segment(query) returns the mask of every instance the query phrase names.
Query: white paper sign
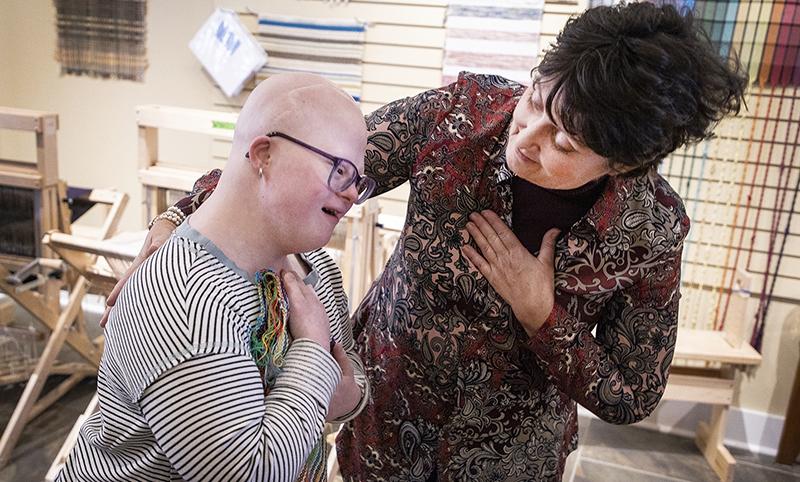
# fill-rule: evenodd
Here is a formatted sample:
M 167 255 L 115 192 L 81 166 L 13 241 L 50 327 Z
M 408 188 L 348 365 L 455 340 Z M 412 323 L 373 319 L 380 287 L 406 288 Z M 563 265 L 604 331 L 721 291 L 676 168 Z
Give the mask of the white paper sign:
M 248 30 L 243 26 L 235 12 L 228 10 L 217 8 L 196 34 L 189 44 L 190 49 L 227 96 L 231 97 L 237 95 L 253 73 L 261 68 L 267 61 L 267 54 Z

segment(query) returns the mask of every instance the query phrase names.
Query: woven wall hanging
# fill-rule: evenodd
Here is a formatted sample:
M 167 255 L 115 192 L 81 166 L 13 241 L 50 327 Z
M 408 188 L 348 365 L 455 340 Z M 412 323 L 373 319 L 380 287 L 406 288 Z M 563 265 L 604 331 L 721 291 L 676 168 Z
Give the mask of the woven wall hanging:
M 58 43 L 56 57 L 60 64 L 62 75 L 86 75 L 92 77 L 109 78 L 142 81 L 144 72 L 147 67 L 145 33 L 146 0 L 54 0 L 57 16 Z

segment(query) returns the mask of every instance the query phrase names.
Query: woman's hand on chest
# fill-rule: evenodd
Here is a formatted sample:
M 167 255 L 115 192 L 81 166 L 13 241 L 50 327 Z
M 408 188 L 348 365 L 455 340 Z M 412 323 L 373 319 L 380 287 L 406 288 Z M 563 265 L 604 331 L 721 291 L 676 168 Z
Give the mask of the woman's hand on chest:
M 511 307 L 515 316 L 528 334 L 532 336 L 545 322 L 553 309 L 554 301 L 554 247 L 559 231 L 553 228 L 544 235 L 538 257 L 532 255 L 522 244 L 507 225 L 492 210 L 470 214 L 470 221 L 467 225 L 467 231 L 480 251 L 467 244 L 462 247 L 463 253 L 488 281 L 494 289 Z

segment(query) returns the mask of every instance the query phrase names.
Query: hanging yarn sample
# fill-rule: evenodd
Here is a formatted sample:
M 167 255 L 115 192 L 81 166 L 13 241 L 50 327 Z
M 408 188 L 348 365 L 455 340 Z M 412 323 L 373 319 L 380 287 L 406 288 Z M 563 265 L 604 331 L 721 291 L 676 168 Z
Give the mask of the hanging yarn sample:
M 266 393 L 273 387 L 277 376 L 280 372 L 289 346 L 289 339 L 287 330 L 288 314 L 288 304 L 279 279 L 276 273 L 271 270 L 261 270 L 255 274 L 255 283 L 257 287 L 261 310 L 251 333 L 251 352 L 264 378 Z
M 266 395 L 274 387 L 277 377 L 280 373 L 290 344 L 290 339 L 288 328 L 289 304 L 278 275 L 273 270 L 261 270 L 256 273 L 255 278 L 260 304 L 259 314 L 251 332 L 250 343 L 250 350 L 263 377 Z M 317 482 L 325 480 L 325 471 L 324 462 L 326 458 L 325 439 L 321 436 L 315 444 L 296 480 Z

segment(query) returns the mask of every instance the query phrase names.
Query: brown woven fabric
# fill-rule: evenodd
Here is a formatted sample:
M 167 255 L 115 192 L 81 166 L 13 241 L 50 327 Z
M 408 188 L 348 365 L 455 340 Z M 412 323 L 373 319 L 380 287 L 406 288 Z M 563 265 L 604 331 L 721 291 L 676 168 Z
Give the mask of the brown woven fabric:
M 61 63 L 61 74 L 86 75 L 93 77 L 112 78 L 141 81 L 147 66 L 145 36 L 146 0 L 54 0 L 57 13 L 58 44 L 56 58 Z

